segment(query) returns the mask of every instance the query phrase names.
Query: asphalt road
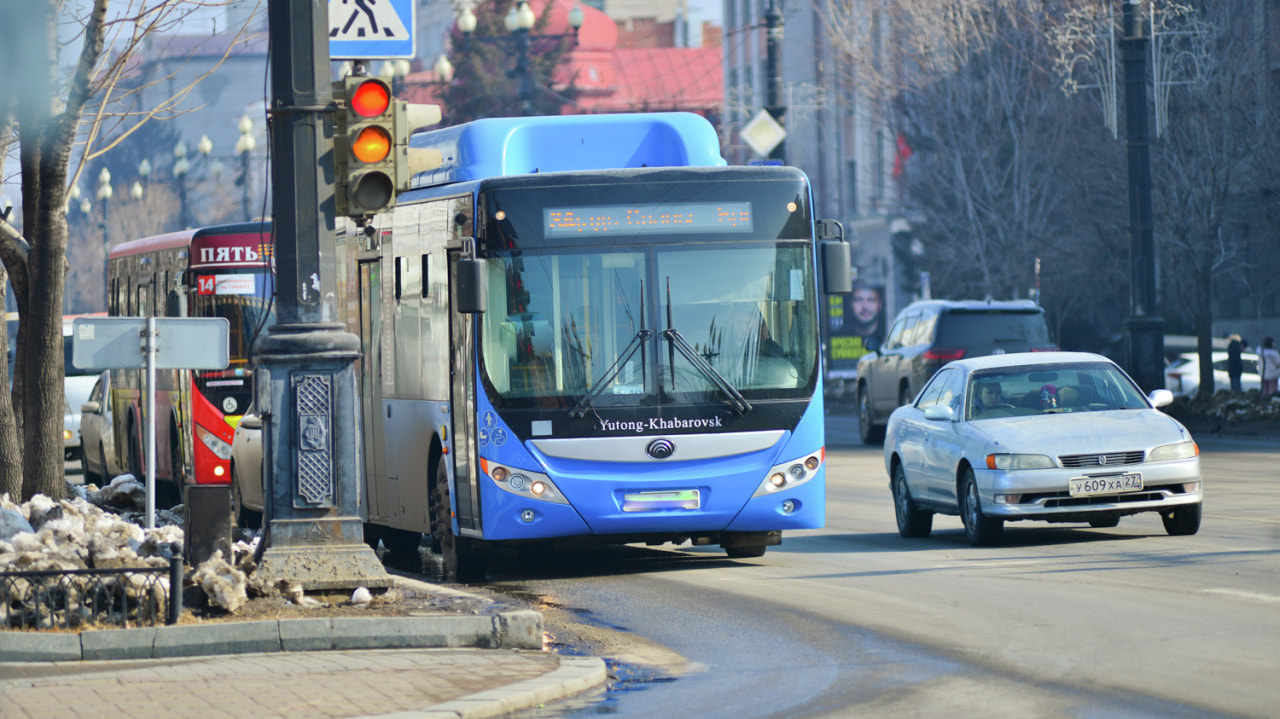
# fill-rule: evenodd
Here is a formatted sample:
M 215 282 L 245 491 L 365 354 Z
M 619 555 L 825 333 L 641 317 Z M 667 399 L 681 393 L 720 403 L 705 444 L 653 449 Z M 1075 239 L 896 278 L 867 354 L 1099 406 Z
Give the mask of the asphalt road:
M 528 717 L 637 716 L 818 717 L 1048 716 L 1081 717 L 1274 716 L 1280 693 L 1274 679 L 1280 669 L 1280 480 L 1275 471 L 1280 443 L 1202 440 L 1207 499 L 1201 533 L 1190 537 L 1169 537 L 1156 514 L 1126 518 L 1114 529 L 1032 523 L 1010 524 L 1002 547 L 968 547 L 958 518 L 937 517 L 932 538 L 903 540 L 896 531 L 881 451 L 845 441 L 835 427 L 828 455 L 828 527 L 789 535 L 760 560 L 729 561 L 716 547 L 680 550 L 628 547 L 552 554 L 494 566 L 488 587 L 531 602 L 546 611 L 557 642 L 613 659 L 622 681 L 606 697 L 524 714 Z

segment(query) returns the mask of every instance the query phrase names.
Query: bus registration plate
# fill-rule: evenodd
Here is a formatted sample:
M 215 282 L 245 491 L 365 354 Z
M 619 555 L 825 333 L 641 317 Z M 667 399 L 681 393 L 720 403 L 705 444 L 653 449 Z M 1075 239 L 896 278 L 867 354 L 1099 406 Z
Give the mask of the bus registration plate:
M 1143 479 L 1141 473 L 1128 473 L 1124 474 L 1076 478 L 1069 480 L 1069 495 L 1074 496 L 1084 496 L 1112 494 L 1139 490 L 1143 489 Z
M 686 490 L 639 492 L 624 494 L 622 508 L 624 512 L 656 511 L 677 509 L 682 510 L 695 510 L 700 508 L 700 490 Z

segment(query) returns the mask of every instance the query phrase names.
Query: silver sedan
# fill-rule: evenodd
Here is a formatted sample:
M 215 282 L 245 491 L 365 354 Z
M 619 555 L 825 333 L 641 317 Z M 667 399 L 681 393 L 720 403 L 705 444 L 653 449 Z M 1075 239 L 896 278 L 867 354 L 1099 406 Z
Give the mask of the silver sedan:
M 1169 390 L 1153 390 L 1148 397 L 1114 362 L 1098 354 L 1050 352 L 997 355 L 954 361 L 939 371 L 918 395 L 913 404 L 895 409 L 887 425 L 884 452 L 900 535 L 907 537 L 929 536 L 934 512 L 961 516 L 969 543 L 979 546 L 998 542 L 1007 521 L 1032 520 L 1087 523 L 1094 527 L 1115 527 L 1123 516 L 1144 512 L 1159 512 L 1169 535 L 1195 535 L 1200 525 L 1203 493 L 1198 446 L 1183 425 L 1157 409 L 1173 401 Z

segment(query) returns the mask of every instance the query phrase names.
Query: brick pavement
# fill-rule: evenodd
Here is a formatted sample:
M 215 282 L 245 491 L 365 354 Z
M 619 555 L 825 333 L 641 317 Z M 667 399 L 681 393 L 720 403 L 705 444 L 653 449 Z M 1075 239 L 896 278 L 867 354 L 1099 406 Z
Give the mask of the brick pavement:
M 574 694 L 601 684 L 605 679 L 603 663 L 596 659 L 567 657 L 536 651 L 489 649 L 378 649 L 212 656 L 175 659 L 87 662 L 0 663 L 0 719 L 32 719 L 78 717 L 133 719 L 142 715 L 197 719 L 266 717 L 375 717 L 391 715 L 398 719 L 419 719 L 492 717 Z

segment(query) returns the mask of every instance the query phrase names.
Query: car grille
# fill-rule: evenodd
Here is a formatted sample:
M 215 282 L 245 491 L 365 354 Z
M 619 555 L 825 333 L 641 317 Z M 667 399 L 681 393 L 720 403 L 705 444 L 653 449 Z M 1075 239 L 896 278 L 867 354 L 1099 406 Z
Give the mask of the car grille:
M 1118 452 L 1099 454 L 1066 455 L 1058 457 L 1064 468 L 1104 467 L 1138 464 L 1144 461 L 1145 451 L 1139 451 Z

